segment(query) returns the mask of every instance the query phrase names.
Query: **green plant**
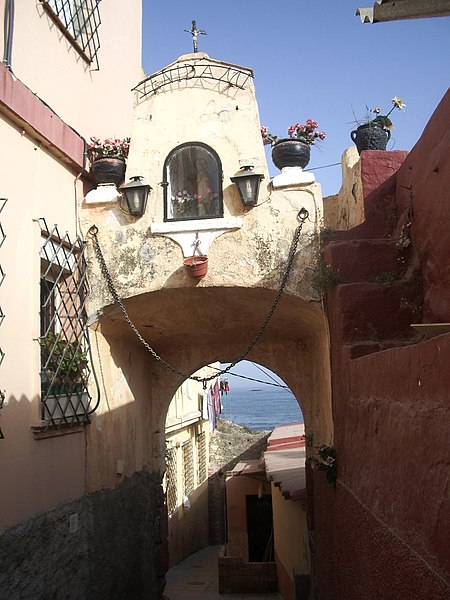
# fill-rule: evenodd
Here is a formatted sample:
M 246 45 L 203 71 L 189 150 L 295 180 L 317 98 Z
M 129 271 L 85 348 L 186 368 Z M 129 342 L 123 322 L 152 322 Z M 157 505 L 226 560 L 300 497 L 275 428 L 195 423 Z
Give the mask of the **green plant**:
M 388 283 L 392 283 L 396 278 L 395 274 L 391 272 L 382 272 L 375 277 L 374 281 L 381 284 Z
M 325 132 L 318 130 L 318 123 L 311 119 L 307 119 L 305 124 L 296 123 L 288 127 L 288 134 L 290 138 L 296 139 L 308 145 L 315 145 L 317 140 L 323 141 L 326 136 Z M 278 136 L 271 134 L 266 126 L 261 126 L 260 130 L 264 145 L 274 145 L 278 140 Z
M 358 120 L 355 121 L 359 125 L 368 124 L 372 124 L 376 123 L 380 125 L 384 130 L 393 130 L 393 125 L 391 120 L 389 117 L 394 110 L 397 109 L 404 111 L 406 107 L 402 98 L 395 97 L 391 99 L 393 106 L 386 115 L 380 115 L 381 110 L 378 106 L 370 110 L 366 105 L 366 114 L 365 118 L 362 122 Z M 377 116 L 373 118 L 370 116 L 375 113 Z
M 55 334 L 51 332 L 44 337 L 40 339 L 41 353 L 41 363 L 45 378 L 54 389 L 57 386 L 66 385 L 70 386 L 83 383 L 83 373 L 87 365 L 87 356 L 80 344 L 79 340 L 75 342 L 70 342 L 66 340 L 62 334 Z
M 334 447 L 323 444 L 316 445 L 318 452 L 318 459 L 313 459 L 312 464 L 313 471 L 314 470 L 326 471 L 326 480 L 328 484 L 334 486 L 335 488 L 337 476 L 336 455 L 336 451 Z
M 342 278 L 340 277 L 339 272 L 333 269 L 333 267 L 327 264 L 321 256 L 313 275 L 313 285 L 316 290 L 321 293 L 325 293 L 330 287 L 337 285 L 342 282 Z

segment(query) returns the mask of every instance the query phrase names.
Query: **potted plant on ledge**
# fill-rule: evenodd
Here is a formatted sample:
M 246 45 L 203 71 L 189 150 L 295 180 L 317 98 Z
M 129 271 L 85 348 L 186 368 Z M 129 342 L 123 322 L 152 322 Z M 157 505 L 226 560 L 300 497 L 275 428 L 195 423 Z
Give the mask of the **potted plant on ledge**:
M 378 106 L 370 110 L 366 106 L 367 112 L 365 122 L 360 124 L 357 120 L 359 126 L 354 130 L 350 134 L 352 141 L 356 144 L 359 155 L 364 150 L 386 150 L 387 143 L 390 139 L 393 126 L 391 119 L 389 117 L 396 108 L 403 111 L 405 110 L 405 105 L 402 98 L 395 97 L 391 100 L 393 105 L 389 112 L 385 115 L 380 114 L 381 110 Z M 371 114 L 375 114 L 377 116 L 371 119 Z
M 130 143 L 130 138 L 119 139 L 117 138 L 108 138 L 103 141 L 95 137 L 90 137 L 91 142 L 87 147 L 87 155 L 91 163 L 91 171 L 98 185 L 99 184 L 113 184 L 117 187 L 123 182 L 126 168 L 126 160 L 128 156 Z
M 42 369 L 41 373 L 42 383 L 42 391 L 44 395 L 57 396 L 64 394 L 72 395 L 70 394 L 81 392 L 85 386 L 87 378 L 86 368 L 88 364 L 87 356 L 84 350 L 80 344 L 76 342 L 69 343 L 62 334 L 47 333 L 47 336 L 40 340 L 41 352 L 41 361 Z
M 304 124 L 297 123 L 292 125 L 288 128 L 288 133 L 289 137 L 280 139 L 276 136 L 270 134 L 267 127 L 261 126 L 261 134 L 264 145 L 272 145 L 272 159 L 276 167 L 280 169 L 287 167 L 306 167 L 310 160 L 310 147 L 318 141 L 324 141 L 326 134 L 318 129 L 318 122 L 308 118 Z

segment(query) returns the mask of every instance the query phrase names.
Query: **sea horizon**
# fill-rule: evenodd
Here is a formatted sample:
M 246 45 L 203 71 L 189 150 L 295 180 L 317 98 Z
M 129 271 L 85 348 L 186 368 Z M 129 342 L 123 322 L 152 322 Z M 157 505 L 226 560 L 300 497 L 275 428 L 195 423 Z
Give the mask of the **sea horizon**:
M 254 386 L 241 386 L 233 385 L 227 395 L 222 394 L 222 412 L 220 418 L 230 421 L 257 431 L 270 430 L 279 425 L 284 425 L 295 422 L 303 422 L 303 416 L 297 401 L 295 397 L 290 390 L 282 387 L 264 385 L 255 382 Z

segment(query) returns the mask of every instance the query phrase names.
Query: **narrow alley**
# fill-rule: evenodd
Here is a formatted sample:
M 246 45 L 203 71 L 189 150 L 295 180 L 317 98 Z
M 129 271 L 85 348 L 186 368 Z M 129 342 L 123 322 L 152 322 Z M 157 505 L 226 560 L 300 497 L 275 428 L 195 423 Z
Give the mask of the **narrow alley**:
M 218 585 L 218 565 L 219 546 L 209 546 L 197 552 L 169 570 L 166 575 L 167 583 L 164 593 L 165 600 L 257 600 L 280 600 L 281 596 L 277 593 L 267 594 L 219 594 Z

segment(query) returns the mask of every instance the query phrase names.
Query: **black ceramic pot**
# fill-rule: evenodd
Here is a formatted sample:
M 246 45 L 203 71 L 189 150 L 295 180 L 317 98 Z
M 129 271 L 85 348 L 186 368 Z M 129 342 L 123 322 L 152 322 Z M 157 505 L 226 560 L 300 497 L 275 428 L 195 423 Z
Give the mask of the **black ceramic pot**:
M 352 140 L 356 145 L 359 154 L 364 150 L 386 150 L 387 143 L 390 138 L 390 132 L 383 129 L 379 123 L 374 122 L 372 123 L 368 123 L 360 126 L 355 130 L 352 131 L 350 135 Z
M 91 171 L 98 185 L 107 183 L 114 184 L 117 186 L 121 184 L 124 179 L 126 167 L 125 159 L 120 157 L 102 157 L 104 158 L 99 158 L 94 161 L 91 166 Z
M 272 148 L 272 159 L 275 166 L 281 170 L 284 167 L 306 167 L 310 160 L 310 145 L 293 138 L 286 138 L 276 142 Z

